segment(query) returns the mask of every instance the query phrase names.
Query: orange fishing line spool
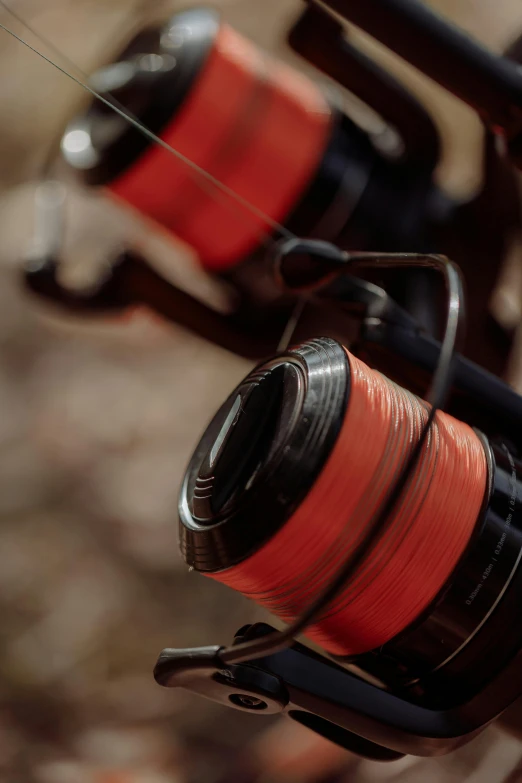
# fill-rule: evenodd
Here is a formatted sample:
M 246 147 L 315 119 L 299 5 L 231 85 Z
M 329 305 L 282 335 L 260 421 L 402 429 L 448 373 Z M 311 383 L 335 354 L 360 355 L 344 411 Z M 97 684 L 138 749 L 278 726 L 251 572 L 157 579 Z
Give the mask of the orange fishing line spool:
M 365 249 L 379 245 L 390 249 L 418 246 L 417 238 L 431 232 L 435 186 L 428 175 L 438 155 L 437 129 L 421 107 L 406 101 L 424 129 L 427 153 L 414 167 L 409 153 L 391 156 L 369 131 L 347 113 L 332 91 L 258 48 L 226 24 L 212 8 L 193 8 L 176 14 L 163 23 L 140 31 L 113 63 L 93 75 L 91 84 L 103 101 L 95 101 L 70 123 L 62 139 L 62 153 L 86 185 L 100 187 L 112 198 L 191 247 L 205 269 L 232 284 L 244 302 L 253 302 L 258 308 L 282 300 L 270 273 L 266 250 L 280 237 L 313 237 L 335 242 L 339 247 Z M 357 60 L 354 75 L 354 90 L 364 96 L 366 89 L 356 87 L 362 74 Z M 398 84 L 390 88 L 404 106 L 404 89 Z M 129 117 L 117 115 L 113 108 L 124 107 Z
M 522 464 L 520 458 L 520 400 L 513 397 L 512 418 L 502 419 L 503 406 L 512 393 L 488 374 L 476 371 L 482 385 L 472 382 L 466 394 L 460 370 L 465 360 L 458 356 L 450 410 L 462 410 L 465 421 L 485 428 L 477 431 L 414 396 L 366 366 L 332 338 L 318 338 L 295 347 L 256 367 L 228 398 L 207 427 L 189 463 L 180 494 L 180 544 L 185 563 L 262 604 L 288 622 L 281 633 L 263 621 L 242 625 L 231 644 L 162 651 L 155 668 L 155 679 L 165 687 L 185 689 L 245 712 L 281 713 L 357 754 L 385 761 L 404 753 L 431 755 L 449 752 L 471 739 L 520 696 L 522 686 L 520 662 L 522 633 L 516 621 L 522 587 Z M 338 660 L 333 660 L 295 639 L 302 632 Z M 429 399 L 442 398 L 439 372 L 430 387 Z M 496 393 L 482 395 L 489 383 Z
M 184 487 L 185 500 L 192 492 L 192 500 L 181 504 L 182 547 L 187 560 L 216 580 L 244 594 L 288 623 L 309 606 L 364 538 L 375 515 L 404 467 L 428 417 L 428 404 L 376 372 L 331 340 L 307 343 L 303 349 L 312 362 L 322 361 L 320 372 L 312 366 L 302 378 L 290 355 L 253 373 L 237 391 L 236 406 L 223 421 L 218 413 L 211 461 L 202 463 L 203 445 L 197 451 L 198 478 Z M 418 620 L 444 588 L 471 541 L 487 494 L 488 468 L 483 440 L 467 425 L 439 411 L 428 437 L 421 456 L 383 535 L 321 616 L 308 628 L 306 635 L 331 653 L 344 657 L 380 648 Z M 345 397 L 332 384 L 344 359 L 348 379 Z M 232 550 L 240 536 L 249 541 L 242 551 L 227 551 L 226 526 L 236 520 L 237 527 L 230 530 Z M 274 492 L 272 508 L 262 493 Z M 332 344 L 337 346 L 334 363 L 329 355 Z M 292 457 L 294 472 L 289 474 L 287 460 Z M 213 542 L 204 541 L 205 528 Z M 309 460 L 320 460 L 310 469 Z
M 212 9 L 192 9 L 175 15 L 166 25 L 141 33 L 118 63 L 97 74 L 97 87 L 124 105 L 141 122 L 170 146 L 170 150 L 151 142 L 105 107 L 93 104 L 87 113 L 74 121 L 64 136 L 62 147 L 68 161 L 83 172 L 87 184 L 104 185 L 108 193 L 177 236 L 196 251 L 203 265 L 212 272 L 226 271 L 260 247 L 264 238 L 288 218 L 316 175 L 334 129 L 331 107 L 318 86 L 304 75 L 262 52 L 230 27 Z M 197 168 L 224 186 L 224 191 L 199 172 Z
M 298 72 L 268 58 L 226 24 L 221 24 L 208 59 L 191 92 L 172 121 L 161 134 L 163 140 L 276 222 L 284 220 L 311 177 L 321 158 L 330 130 L 331 114 L 325 99 L 317 87 Z M 233 265 L 258 245 L 260 232 L 273 232 L 270 225 L 201 179 L 183 162 L 159 146 L 152 146 L 135 165 L 109 185 L 112 192 L 167 228 L 196 250 L 207 269 L 220 270 Z
M 353 551 L 404 466 L 427 418 L 427 404 L 370 368 L 347 352 L 351 371 L 350 399 L 338 441 L 325 467 L 302 504 L 273 539 L 244 562 L 212 576 L 290 622 L 309 605 Z M 381 646 L 417 619 L 439 592 L 462 555 L 472 535 L 485 496 L 487 475 L 486 457 L 480 439 L 469 426 L 440 411 L 436 418 L 421 460 L 411 478 L 405 495 L 393 516 L 393 521 L 367 560 L 333 602 L 325 614 L 306 634 L 330 652 L 340 655 L 360 653 Z M 287 556 L 292 545 L 292 558 Z

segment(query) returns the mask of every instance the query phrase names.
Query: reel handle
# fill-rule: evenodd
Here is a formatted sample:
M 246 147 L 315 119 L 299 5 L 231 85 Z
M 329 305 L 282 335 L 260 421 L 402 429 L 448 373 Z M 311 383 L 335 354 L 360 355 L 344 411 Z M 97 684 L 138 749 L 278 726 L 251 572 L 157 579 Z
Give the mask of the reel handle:
M 168 321 L 179 325 L 195 334 L 245 358 L 253 359 L 272 351 L 277 343 L 285 322 L 282 314 L 271 318 L 269 314 L 263 313 L 264 322 L 261 329 L 240 310 L 229 316 L 220 314 L 169 282 L 154 270 L 139 253 L 127 250 L 112 261 L 104 278 L 87 290 L 76 290 L 63 286 L 59 280 L 60 260 L 57 255 L 32 257 L 25 264 L 23 279 L 26 289 L 48 303 L 71 314 L 83 316 L 119 314 L 132 307 L 144 305 L 150 308 Z
M 127 249 L 108 262 L 104 271 L 93 284 L 83 288 L 74 288 L 64 285 L 60 280 L 66 219 L 66 189 L 62 183 L 46 178 L 36 189 L 34 205 L 34 231 L 23 267 L 22 278 L 25 288 L 44 301 L 74 315 L 86 316 L 119 314 L 130 308 L 145 305 L 169 322 L 174 323 L 211 342 L 244 358 L 255 359 L 274 351 L 287 322 L 293 302 L 286 301 L 281 307 L 263 308 L 240 298 L 232 314 L 223 315 L 168 281 L 154 269 L 138 251 Z
M 437 756 L 457 749 L 482 731 L 515 697 L 522 687 L 522 673 L 519 656 L 481 691 L 467 702 L 448 709 L 431 709 L 366 681 L 334 661 L 316 653 L 298 643 L 283 651 L 251 662 L 227 667 L 220 661 L 220 646 L 182 649 L 166 649 L 160 654 L 154 670 L 155 679 L 160 685 L 170 688 L 181 688 L 232 708 L 261 715 L 282 713 L 335 743 L 361 756 L 378 761 L 393 761 L 409 754 L 420 756 Z M 239 629 L 235 639 L 237 643 L 273 633 L 275 629 L 263 622 Z

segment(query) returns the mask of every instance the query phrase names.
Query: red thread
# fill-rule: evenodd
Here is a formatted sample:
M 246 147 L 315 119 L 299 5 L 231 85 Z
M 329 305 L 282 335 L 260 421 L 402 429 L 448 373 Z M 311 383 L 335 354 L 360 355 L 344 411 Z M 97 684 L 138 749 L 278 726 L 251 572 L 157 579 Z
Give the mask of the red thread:
M 351 388 L 346 414 L 338 440 L 322 472 L 293 516 L 258 552 L 236 566 L 210 576 L 249 597 L 289 623 L 321 592 L 364 536 L 373 517 L 402 469 L 427 418 L 428 404 L 398 386 L 348 353 L 351 370 Z M 305 634 L 331 653 L 339 655 L 355 654 L 374 649 L 390 640 L 419 617 L 442 589 L 466 548 L 479 517 L 487 486 L 487 464 L 483 445 L 474 431 L 467 425 L 439 411 L 419 462 L 387 530 L 329 607 Z
M 208 59 L 189 96 L 161 135 L 163 140 L 276 222 L 283 222 L 295 206 L 318 167 L 331 132 L 331 111 L 319 88 L 310 80 L 287 66 L 262 55 L 252 44 L 226 25 L 222 25 Z M 258 246 L 261 232 L 272 233 L 272 229 L 262 218 L 200 178 L 186 164 L 158 145 L 153 145 L 123 174 L 108 187 L 111 192 L 159 223 L 196 249 L 204 266 L 215 271 L 235 265 Z

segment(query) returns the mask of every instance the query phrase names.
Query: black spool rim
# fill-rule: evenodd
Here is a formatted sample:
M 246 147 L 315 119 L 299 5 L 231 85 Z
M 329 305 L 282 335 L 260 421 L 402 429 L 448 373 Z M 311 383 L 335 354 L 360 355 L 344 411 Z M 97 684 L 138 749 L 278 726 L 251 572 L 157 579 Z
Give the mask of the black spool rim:
M 101 95 L 109 100 L 111 95 L 138 120 L 156 135 L 160 135 L 181 107 L 194 85 L 212 50 L 220 25 L 220 16 L 217 10 L 209 8 L 196 8 L 176 13 L 165 24 L 148 28 L 137 35 L 114 63 L 94 74 L 94 86 L 103 79 L 103 74 L 118 65 L 128 65 L 129 75 L 118 89 L 98 89 Z M 63 137 L 62 148 L 64 156 L 71 167 L 81 171 L 82 180 L 89 186 L 106 185 L 118 178 L 148 149 L 153 142 L 109 107 L 94 99 L 86 111 L 75 118 L 69 125 Z M 83 157 L 67 151 L 66 138 L 73 131 L 81 131 L 89 137 L 92 165 L 81 162 Z M 103 139 L 105 123 L 121 123 L 121 131 L 108 141 Z M 146 65 L 151 55 L 163 57 L 164 67 L 149 71 Z M 183 35 L 182 30 L 191 32 Z
M 235 389 L 210 423 L 191 459 L 182 484 L 179 505 L 180 548 L 186 563 L 198 571 L 215 572 L 234 566 L 251 555 L 283 526 L 303 500 L 324 466 L 333 449 L 343 422 L 349 397 L 350 371 L 347 353 L 341 344 L 329 337 L 310 341 L 260 365 Z

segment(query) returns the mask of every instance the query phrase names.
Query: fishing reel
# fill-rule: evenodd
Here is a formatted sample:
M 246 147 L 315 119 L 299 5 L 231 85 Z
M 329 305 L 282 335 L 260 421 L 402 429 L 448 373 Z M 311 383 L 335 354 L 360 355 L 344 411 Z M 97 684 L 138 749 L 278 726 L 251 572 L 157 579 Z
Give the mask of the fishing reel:
M 521 203 L 517 181 L 504 141 L 500 145 L 494 131 L 506 127 L 511 161 L 517 157 L 522 77 L 516 63 L 490 54 L 413 2 L 381 2 L 393 24 L 382 25 L 383 9 L 361 2 L 308 3 L 288 36 L 292 49 L 333 80 L 322 88 L 299 72 L 262 53 L 223 22 L 212 9 L 192 9 L 175 15 L 164 24 L 141 32 L 115 62 L 95 74 L 90 83 L 97 97 L 87 111 L 71 123 L 62 140 L 63 156 L 87 186 L 97 188 L 167 230 L 196 251 L 203 268 L 233 291 L 231 313 L 224 317 L 184 291 L 163 286 L 163 296 L 142 297 L 165 316 L 231 350 L 257 359 L 274 349 L 297 300 L 274 285 L 270 259 L 271 246 L 281 237 L 305 237 L 329 241 L 344 249 L 445 253 L 462 267 L 469 289 L 471 335 L 466 354 L 500 375 L 510 341 L 484 317 L 497 272 L 514 235 L 520 230 Z M 421 103 L 395 78 L 353 45 L 339 15 L 352 20 L 476 107 L 488 127 L 484 161 L 485 171 L 483 191 L 469 203 L 457 203 L 437 186 L 434 174 L 442 148 L 435 123 Z M 437 330 L 430 280 L 421 269 L 385 281 L 396 299 L 431 331 Z M 31 267 L 28 283 L 33 290 L 80 310 L 86 301 L 53 284 L 58 258 Z M 377 125 L 363 127 L 343 101 L 339 86 L 356 96 L 382 119 Z M 310 304 L 301 322 L 302 336 L 313 333 L 313 324 L 329 317 Z M 114 268 L 128 267 L 127 258 L 117 259 Z M 421 34 L 430 37 L 431 49 L 421 43 Z
M 405 754 L 427 756 L 447 753 L 473 738 L 522 694 L 522 630 L 517 622 L 522 586 L 522 471 L 521 452 L 522 398 L 496 378 L 456 353 L 463 304 L 458 272 L 448 260 L 435 256 L 348 254 L 331 245 L 306 241 L 283 243 L 276 263 L 288 287 L 311 289 L 331 307 L 358 312 L 360 329 L 350 348 L 329 337 L 309 340 L 259 364 L 229 396 L 205 431 L 188 465 L 179 499 L 180 552 L 189 567 L 244 594 L 289 624 L 283 632 L 261 623 L 240 628 L 231 646 L 163 650 L 154 671 L 162 686 L 185 689 L 232 708 L 261 715 L 281 713 L 355 753 L 376 760 L 394 760 Z M 382 289 L 353 275 L 362 268 L 376 265 L 393 266 L 424 265 L 445 273 L 450 300 L 443 342 L 435 340 Z M 409 363 L 411 384 L 429 403 L 393 381 L 404 374 Z M 373 354 L 391 370 L 387 378 L 365 364 Z
M 225 319 L 210 311 L 205 319 L 199 302 L 187 299 L 184 308 L 174 304 L 170 311 L 173 319 L 212 340 L 256 358 L 274 350 L 296 301 L 274 284 L 268 250 L 279 236 L 306 236 L 339 241 L 346 247 L 369 247 L 372 241 L 384 249 L 432 249 L 428 239 L 447 203 L 431 178 L 439 157 L 439 135 L 427 111 L 400 85 L 369 62 L 375 80 L 383 79 L 393 117 L 402 113 L 405 142 L 381 122 L 381 134 L 370 135 L 342 111 L 332 89 L 322 90 L 310 78 L 264 54 L 226 24 L 210 9 L 192 9 L 175 15 L 164 25 L 140 33 L 116 62 L 95 74 L 90 84 L 107 102 L 94 101 L 85 114 L 73 120 L 62 139 L 62 154 L 88 187 L 96 187 L 171 233 L 195 250 L 203 268 L 233 291 L 232 313 Z M 368 83 L 361 73 L 359 94 Z M 141 132 L 142 125 L 150 131 L 149 137 Z M 154 143 L 158 135 L 165 146 Z M 114 113 L 121 106 L 126 115 Z M 129 116 L 141 125 L 129 124 Z

